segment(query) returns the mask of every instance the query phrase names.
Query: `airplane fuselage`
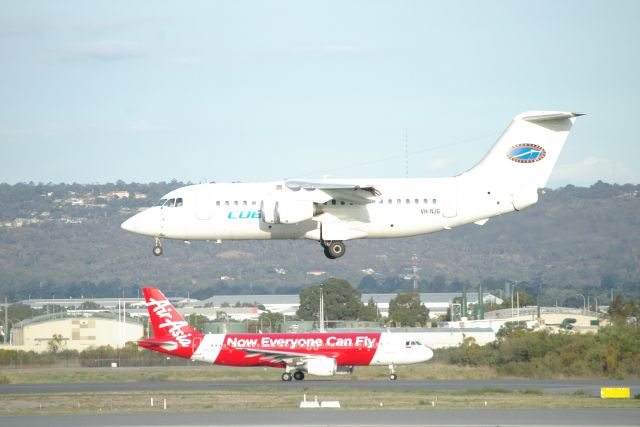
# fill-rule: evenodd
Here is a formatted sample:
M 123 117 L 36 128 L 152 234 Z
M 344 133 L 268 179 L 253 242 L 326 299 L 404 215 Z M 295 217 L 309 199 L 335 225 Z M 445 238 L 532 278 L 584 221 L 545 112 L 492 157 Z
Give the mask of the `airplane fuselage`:
M 359 204 L 336 197 L 322 203 L 313 202 L 316 213 L 313 218 L 292 224 L 269 224 L 264 222 L 262 208 L 266 200 L 295 197 L 297 192 L 288 189 L 283 182 L 258 183 L 202 184 L 184 187 L 166 194 L 162 199 L 171 200 L 181 200 L 181 206 L 155 206 L 135 216 L 137 224 L 127 224 L 137 233 L 155 237 L 186 240 L 283 239 L 302 239 L 321 240 L 321 220 L 343 224 L 346 231 L 341 240 L 357 238 L 381 238 L 404 237 L 439 231 L 474 222 L 516 210 L 511 192 L 494 184 L 470 182 L 463 177 L 454 178 L 387 180 L 369 181 L 382 193 L 365 204 Z M 531 189 L 531 204 L 537 200 L 537 189 Z M 519 209 L 526 207 L 520 204 Z

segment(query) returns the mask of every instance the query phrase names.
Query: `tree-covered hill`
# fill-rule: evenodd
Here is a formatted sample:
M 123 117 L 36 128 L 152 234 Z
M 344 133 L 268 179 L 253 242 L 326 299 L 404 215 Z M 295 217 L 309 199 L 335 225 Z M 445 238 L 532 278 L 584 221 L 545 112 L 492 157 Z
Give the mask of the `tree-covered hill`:
M 421 289 L 432 291 L 458 289 L 463 281 L 473 288 L 482 281 L 489 290 L 502 288 L 506 279 L 539 291 L 543 303 L 553 303 L 556 298 L 569 298 L 580 292 L 605 298 L 612 289 L 630 296 L 637 295 L 640 285 L 640 202 L 637 185 L 611 185 L 599 182 L 588 188 L 570 186 L 545 192 L 538 204 L 523 211 L 492 219 L 485 226 L 469 225 L 448 231 L 411 238 L 349 241 L 345 257 L 333 261 L 326 259 L 318 243 L 310 241 L 289 241 L 191 242 L 165 241 L 163 257 L 151 255 L 152 239 L 133 235 L 120 229 L 120 224 L 140 207 L 152 205 L 164 193 L 183 184 L 175 181 L 170 183 L 85 185 L 35 184 L 0 185 L 0 293 L 15 297 L 44 297 L 136 295 L 140 285 L 158 285 L 169 293 L 194 294 L 297 292 L 300 287 L 316 283 L 328 276 L 343 278 L 368 290 L 394 291 L 411 287 L 407 277 L 413 253 L 418 256 Z

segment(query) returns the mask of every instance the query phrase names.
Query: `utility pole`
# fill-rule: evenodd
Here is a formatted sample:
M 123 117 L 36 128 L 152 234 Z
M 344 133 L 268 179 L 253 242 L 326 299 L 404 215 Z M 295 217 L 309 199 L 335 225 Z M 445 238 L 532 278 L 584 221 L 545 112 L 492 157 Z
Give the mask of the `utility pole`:
M 479 284 L 478 293 L 478 303 L 477 316 L 478 320 L 484 320 L 485 309 L 484 305 L 484 301 L 483 288 L 482 283 Z
M 412 266 L 413 278 L 412 276 L 413 282 L 413 289 L 416 294 L 418 292 L 417 277 L 417 255 L 413 253 L 412 260 Z
M 323 291 L 323 287 L 324 286 L 320 285 L 320 292 L 321 290 L 320 298 L 320 302 L 319 321 L 320 325 L 319 331 L 322 333 L 326 332 L 325 331 L 325 327 L 324 308 Z
M 7 297 L 5 294 L 4 305 L 4 315 L 5 313 L 4 320 L 4 342 L 5 346 L 7 344 L 8 328 L 8 304 Z

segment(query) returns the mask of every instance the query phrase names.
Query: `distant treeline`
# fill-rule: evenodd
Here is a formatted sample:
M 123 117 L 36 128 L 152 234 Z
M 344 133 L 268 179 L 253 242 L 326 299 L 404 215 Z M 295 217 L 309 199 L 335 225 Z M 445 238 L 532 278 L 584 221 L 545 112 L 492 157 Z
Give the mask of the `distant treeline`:
M 75 350 L 50 351 L 45 353 L 38 353 L 31 351 L 0 349 L 0 367 L 7 368 L 46 367 L 61 366 L 108 367 L 115 363 L 119 366 L 169 366 L 192 364 L 191 360 L 176 358 L 168 358 L 163 354 L 139 348 L 136 343 L 128 342 L 123 349 L 116 349 L 110 346 L 103 346 L 92 348 L 79 352 Z
M 640 327 L 636 322 L 628 323 L 626 319 L 622 319 L 611 325 L 601 328 L 597 334 L 578 334 L 569 332 L 551 333 L 544 331 L 529 331 L 514 325 L 500 331 L 498 340 L 480 347 L 469 338 L 460 347 L 440 350 L 436 352 L 438 360 L 453 364 L 469 366 L 488 366 L 496 369 L 499 374 L 510 376 L 533 378 L 548 378 L 563 377 L 627 379 L 640 378 Z
M 215 295 L 246 294 L 294 294 L 328 277 L 345 278 L 363 293 L 392 293 L 412 291 L 411 260 L 414 253 L 418 258 L 418 288 L 422 292 L 476 291 L 481 283 L 485 292 L 507 296 L 509 287 L 528 293 L 540 304 L 580 307 L 585 303 L 581 295 L 606 306 L 616 293 L 637 299 L 640 295 L 640 211 L 639 185 L 612 185 L 599 182 L 587 188 L 570 186 L 546 191 L 537 205 L 520 212 L 495 218 L 482 227 L 471 225 L 415 238 L 350 241 L 345 262 L 328 261 L 313 241 L 226 241 L 219 245 L 208 242 L 165 241 L 165 256 L 151 256 L 152 240 L 123 231 L 119 225 L 140 207 L 151 206 L 165 193 L 186 183 L 175 181 L 146 184 L 118 182 L 106 184 L 70 184 L 38 183 L 0 184 L 0 221 L 9 224 L 0 228 L 0 299 L 6 296 L 12 301 L 30 298 L 67 298 L 136 297 L 141 287 L 152 284 L 161 288 L 170 296 L 187 295 L 202 299 Z M 69 201 L 76 196 L 100 196 L 116 190 L 129 192 L 134 197 L 101 199 L 100 205 L 75 205 Z M 18 218 L 34 220 L 21 227 L 11 222 Z M 135 198 L 136 193 L 146 194 L 147 198 Z M 68 224 L 63 218 L 78 220 Z

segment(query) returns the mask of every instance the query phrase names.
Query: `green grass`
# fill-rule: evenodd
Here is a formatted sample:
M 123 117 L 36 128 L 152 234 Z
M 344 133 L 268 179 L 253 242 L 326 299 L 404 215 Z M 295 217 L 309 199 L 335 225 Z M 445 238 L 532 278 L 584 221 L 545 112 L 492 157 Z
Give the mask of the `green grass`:
M 221 366 L 195 365 L 156 367 L 89 368 L 78 367 L 18 368 L 5 369 L 0 373 L 0 377 L 5 377 L 8 382 L 14 384 L 89 382 L 123 382 L 164 381 L 280 381 L 281 369 L 259 367 L 255 368 L 238 368 Z M 447 380 L 454 379 L 465 380 L 494 379 L 499 377 L 491 368 L 472 368 L 430 363 L 404 366 L 399 366 L 396 371 L 401 379 L 424 380 Z M 339 375 L 327 380 L 342 380 L 349 379 L 359 381 L 388 379 L 388 368 L 383 366 L 372 367 L 357 367 L 353 375 L 347 376 Z
M 155 412 L 162 411 L 165 398 L 169 412 L 209 411 L 288 410 L 296 409 L 303 398 L 303 392 L 279 387 L 258 389 L 240 389 L 192 392 L 165 390 L 130 393 L 94 393 L 6 394 L 0 395 L 0 415 L 43 414 Z M 343 409 L 438 409 L 489 408 L 496 409 L 519 408 L 640 408 L 640 402 L 634 399 L 612 400 L 579 395 L 506 393 L 493 391 L 471 390 L 458 392 L 378 390 L 316 389 L 311 387 L 306 391 L 307 399 L 338 400 Z M 154 407 L 150 406 L 151 397 L 154 401 Z

